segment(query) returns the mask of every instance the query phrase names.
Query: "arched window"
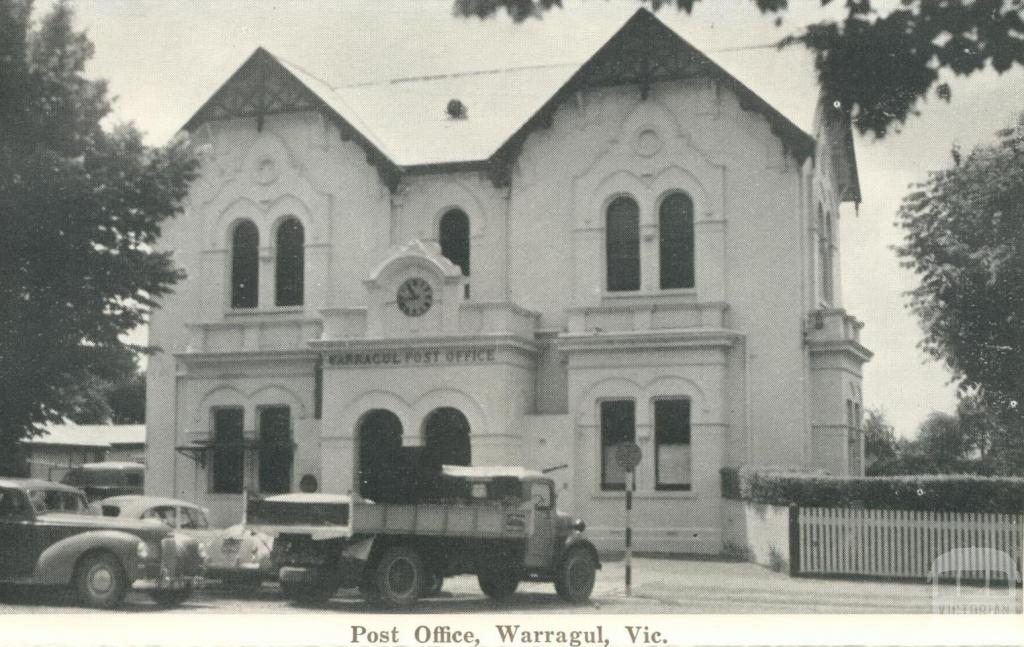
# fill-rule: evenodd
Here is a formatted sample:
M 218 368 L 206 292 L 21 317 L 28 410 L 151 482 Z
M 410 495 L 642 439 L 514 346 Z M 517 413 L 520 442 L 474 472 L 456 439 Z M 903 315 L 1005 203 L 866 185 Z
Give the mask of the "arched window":
M 426 418 L 424 423 L 425 453 L 429 462 L 436 465 L 460 465 L 467 466 L 471 464 L 470 424 L 463 413 L 457 409 L 450 407 L 442 407 L 432 411 Z
M 444 213 L 439 223 L 439 241 L 442 255 L 461 268 L 463 276 L 470 276 L 470 228 L 468 216 L 462 210 L 454 209 Z
M 304 228 L 297 218 L 291 217 L 283 221 L 277 229 L 276 244 L 276 293 L 275 302 L 277 306 L 294 306 L 303 304 L 304 278 Z
M 259 247 L 259 233 L 254 223 L 248 220 L 244 220 L 235 227 L 232 238 L 231 308 L 255 308 L 258 304 Z
M 631 291 L 640 289 L 639 209 L 637 203 L 631 198 L 623 196 L 612 201 L 607 210 L 606 239 L 607 283 L 607 291 Z
M 659 209 L 660 255 L 660 288 L 665 289 L 694 287 L 694 224 L 693 203 L 689 196 L 684 193 L 673 193 L 664 198 Z

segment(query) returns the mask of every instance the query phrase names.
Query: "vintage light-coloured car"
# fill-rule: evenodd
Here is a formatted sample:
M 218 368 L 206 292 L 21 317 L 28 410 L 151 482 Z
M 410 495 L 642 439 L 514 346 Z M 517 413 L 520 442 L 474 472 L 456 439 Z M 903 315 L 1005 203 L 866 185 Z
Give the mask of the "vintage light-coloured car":
M 127 518 L 162 523 L 198 540 L 204 547 L 208 555 L 206 575 L 234 588 L 249 589 L 258 588 L 264 580 L 276 579 L 278 573 L 271 563 L 272 537 L 237 524 L 225 529 L 211 528 L 204 509 L 197 505 L 183 500 L 148 496 L 128 495 L 107 498 L 99 503 L 104 516 Z
M 10 584 L 74 587 L 81 603 L 91 607 L 110 608 L 120 604 L 129 588 L 147 590 L 157 603 L 166 606 L 180 605 L 201 582 L 205 553 L 201 543 L 164 526 L 101 516 L 88 504 L 84 491 L 68 486 L 35 479 L 0 478 L 0 587 Z

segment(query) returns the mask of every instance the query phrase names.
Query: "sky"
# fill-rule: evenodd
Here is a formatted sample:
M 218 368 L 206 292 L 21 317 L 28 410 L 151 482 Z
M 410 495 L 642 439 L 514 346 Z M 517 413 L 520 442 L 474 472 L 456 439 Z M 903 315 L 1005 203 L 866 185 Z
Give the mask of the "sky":
M 565 0 L 565 9 L 548 12 L 542 19 L 516 24 L 503 15 L 485 21 L 453 17 L 450 0 L 91 0 L 74 0 L 79 28 L 84 28 L 97 48 L 87 73 L 106 79 L 117 100 L 113 120 L 134 122 L 154 145 L 164 144 L 259 45 L 336 85 L 444 72 L 483 70 L 532 64 L 582 62 L 640 6 L 639 0 Z M 899 203 L 912 184 L 926 179 L 928 171 L 950 166 L 953 143 L 965 150 L 995 141 L 994 132 L 1010 124 L 1024 105 L 1024 70 L 1018 67 L 1000 76 L 989 70 L 966 78 L 949 78 L 953 101 L 928 100 L 898 133 L 877 141 L 871 136 L 855 137 L 863 200 L 858 213 L 848 207 L 840 215 L 842 305 L 865 323 L 861 341 L 876 354 L 864 371 L 864 407 L 881 408 L 900 435 L 911 436 L 931 411 L 952 411 L 956 403 L 949 372 L 917 349 L 922 333 L 914 316 L 906 307 L 906 292 L 916 285 L 915 275 L 900 266 L 892 248 L 903 236 L 895 223 Z M 811 0 L 796 0 L 780 26 L 758 13 L 752 0 L 702 0 L 691 15 L 670 8 L 657 15 L 801 126 L 808 127 L 817 93 L 810 55 L 797 47 L 779 51 L 763 47 L 840 8 L 841 2 L 824 10 Z M 36 15 L 45 12 L 53 0 L 36 0 Z

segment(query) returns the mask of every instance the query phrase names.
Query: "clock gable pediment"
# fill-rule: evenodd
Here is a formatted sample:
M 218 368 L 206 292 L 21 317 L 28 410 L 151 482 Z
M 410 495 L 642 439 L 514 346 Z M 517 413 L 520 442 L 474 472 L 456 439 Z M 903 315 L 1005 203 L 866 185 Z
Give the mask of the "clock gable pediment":
M 442 335 L 454 332 L 458 324 L 458 308 L 463 300 L 465 279 L 459 267 L 444 257 L 436 243 L 418 240 L 413 240 L 403 245 L 392 248 L 364 282 L 367 292 L 367 334 L 371 337 L 398 337 Z

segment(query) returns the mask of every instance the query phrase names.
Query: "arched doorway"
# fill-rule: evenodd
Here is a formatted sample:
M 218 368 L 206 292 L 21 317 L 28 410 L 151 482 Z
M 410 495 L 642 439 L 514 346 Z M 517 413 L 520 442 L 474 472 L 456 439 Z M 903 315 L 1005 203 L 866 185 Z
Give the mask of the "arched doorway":
M 358 446 L 357 487 L 359 494 L 365 498 L 376 500 L 386 498 L 387 487 L 394 477 L 394 473 L 399 464 L 402 444 L 402 423 L 393 412 L 382 409 L 376 409 L 368 412 L 363 416 L 358 426 Z
M 436 465 L 471 465 L 470 423 L 462 412 L 452 407 L 440 407 L 427 414 L 424 424 L 425 452 L 428 461 Z

